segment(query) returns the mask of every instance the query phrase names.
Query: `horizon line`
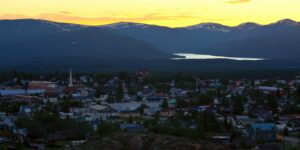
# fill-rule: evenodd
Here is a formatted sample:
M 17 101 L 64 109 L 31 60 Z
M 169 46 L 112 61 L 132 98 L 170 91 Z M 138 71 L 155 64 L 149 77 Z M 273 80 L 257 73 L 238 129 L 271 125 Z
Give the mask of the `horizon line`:
M 156 24 L 139 22 L 123 21 L 118 21 L 110 23 L 100 24 L 95 24 L 97 25 L 90 24 L 76 23 L 65 21 L 67 22 L 60 21 L 50 20 L 38 18 L 18 18 L 16 19 L 0 19 L 0 21 L 5 21 L 5 20 L 9 21 L 20 20 L 36 20 L 52 22 L 57 23 L 69 24 L 85 26 L 95 27 L 99 26 L 103 26 L 112 25 L 120 23 L 131 23 L 147 25 L 154 26 L 164 27 L 168 28 L 172 28 L 176 29 L 177 28 L 184 28 L 198 25 L 205 24 L 218 24 L 223 26 L 232 27 L 237 27 L 247 23 L 252 23 L 256 24 L 260 26 L 265 26 L 277 23 L 281 21 L 288 20 L 290 20 L 297 23 L 300 23 L 299 21 L 293 19 L 287 18 L 283 18 L 276 21 L 271 22 L 263 24 L 261 23 L 249 21 L 247 22 L 242 22 L 238 24 L 234 25 L 228 25 L 216 22 L 205 22 L 188 25 L 184 26 L 180 26 L 176 27 L 162 25 Z

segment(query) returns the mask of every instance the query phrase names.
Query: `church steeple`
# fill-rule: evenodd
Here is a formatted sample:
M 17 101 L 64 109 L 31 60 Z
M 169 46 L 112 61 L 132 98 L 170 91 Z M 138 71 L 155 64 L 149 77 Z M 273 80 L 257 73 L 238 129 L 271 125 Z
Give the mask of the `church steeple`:
M 72 74 L 72 70 L 70 68 L 69 81 L 68 87 L 73 87 L 73 83 Z

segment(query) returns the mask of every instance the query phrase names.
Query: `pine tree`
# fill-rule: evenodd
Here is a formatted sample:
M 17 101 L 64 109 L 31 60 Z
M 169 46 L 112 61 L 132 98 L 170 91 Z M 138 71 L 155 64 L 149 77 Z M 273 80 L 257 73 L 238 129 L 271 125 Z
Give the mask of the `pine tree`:
M 123 88 L 121 83 L 119 83 L 116 89 L 116 99 L 117 101 L 121 101 L 123 97 Z
M 276 96 L 273 94 L 269 94 L 271 95 L 268 95 L 267 101 L 268 105 L 272 110 L 272 111 L 277 112 L 278 104 Z
M 164 100 L 161 107 L 164 109 L 168 109 L 168 104 L 167 100 Z
M 234 109 L 234 113 L 237 114 L 242 114 L 244 112 L 244 108 L 242 100 L 242 97 L 238 96 L 234 96 L 233 99 L 234 103 L 233 107 Z

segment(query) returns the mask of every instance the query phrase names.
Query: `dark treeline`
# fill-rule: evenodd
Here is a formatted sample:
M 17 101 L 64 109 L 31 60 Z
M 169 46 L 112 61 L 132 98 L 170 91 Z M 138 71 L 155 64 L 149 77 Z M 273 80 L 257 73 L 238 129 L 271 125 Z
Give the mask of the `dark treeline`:
M 295 79 L 295 77 L 300 75 L 300 69 L 287 69 L 283 70 L 263 70 L 231 71 L 230 70 L 226 71 L 212 71 L 208 70 L 204 71 L 186 72 L 168 72 L 152 71 L 150 70 L 151 74 L 149 80 L 151 80 L 159 82 L 175 80 L 178 81 L 182 80 L 187 81 L 193 81 L 197 79 L 212 79 L 216 78 L 221 79 L 260 79 L 264 78 L 273 79 Z M 13 70 L 12 71 L 0 72 L 0 82 L 4 82 L 10 80 L 16 79 L 29 80 L 64 80 L 68 78 L 69 74 L 69 70 L 62 72 L 57 71 L 51 72 L 33 72 L 27 71 L 29 72 Z M 136 73 L 132 71 L 108 72 L 82 72 L 78 70 L 73 70 L 73 78 L 78 78 L 81 76 L 88 76 L 93 78 L 99 82 L 103 81 L 104 79 L 108 79 L 112 77 L 118 77 L 124 80 L 130 76 Z

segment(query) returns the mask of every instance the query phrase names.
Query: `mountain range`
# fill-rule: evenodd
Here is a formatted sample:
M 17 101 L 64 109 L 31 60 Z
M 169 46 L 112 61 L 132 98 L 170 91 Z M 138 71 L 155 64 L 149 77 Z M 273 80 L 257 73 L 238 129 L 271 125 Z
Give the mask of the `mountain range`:
M 107 60 L 122 61 L 136 59 L 157 59 L 164 58 L 164 59 L 172 57 L 173 55 L 158 49 L 146 42 L 126 36 L 117 34 L 97 27 L 93 27 L 60 23 L 56 23 L 42 20 L 4 20 L 0 22 L 0 46 L 1 54 L 0 59 L 1 65 L 30 65 L 48 63 L 46 64 L 59 62 L 63 64 L 63 61 L 69 61 L 70 64 L 75 63 L 80 60 L 81 63 L 85 63 L 92 60 Z
M 161 26 L 137 23 L 123 22 L 98 26 L 91 26 L 63 23 L 54 22 L 43 20 L 23 19 L 17 20 L 0 20 L 0 67 L 31 66 L 68 66 L 75 65 L 79 66 L 83 65 L 100 64 L 104 65 L 117 64 L 121 68 L 136 65 L 143 68 L 144 61 L 151 65 L 155 62 L 161 62 L 170 61 L 169 58 L 175 57 L 172 53 L 191 53 L 217 55 L 222 56 L 247 57 L 251 57 L 271 59 L 300 59 L 300 23 L 289 19 L 285 19 L 268 25 L 261 25 L 254 23 L 246 23 L 233 27 L 223 25 L 214 23 L 204 23 L 187 27 L 173 28 Z M 167 65 L 179 63 L 168 62 Z M 154 65 L 160 66 L 158 63 Z
M 225 56 L 246 57 L 253 57 L 275 59 L 289 59 L 300 58 L 300 35 L 300 23 L 289 19 L 285 19 L 274 23 L 266 25 L 261 25 L 249 22 L 237 26 L 231 27 L 214 23 L 204 23 L 187 27 L 175 28 L 171 28 L 151 25 L 131 23 L 125 23 L 125 22 L 101 26 L 101 27 L 111 31 L 145 41 L 160 49 L 164 50 L 171 53 L 180 53 L 185 52 Z

